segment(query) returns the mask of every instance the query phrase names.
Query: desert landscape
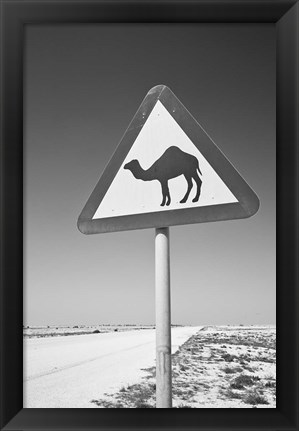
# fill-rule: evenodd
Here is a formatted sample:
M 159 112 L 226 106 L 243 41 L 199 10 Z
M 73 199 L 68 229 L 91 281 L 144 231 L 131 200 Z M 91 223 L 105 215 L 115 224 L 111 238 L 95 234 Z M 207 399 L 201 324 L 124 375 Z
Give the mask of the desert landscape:
M 63 407 L 90 408 L 155 408 L 155 330 L 153 325 L 114 325 L 76 326 L 70 327 L 47 327 L 24 328 L 24 407 L 31 408 Z M 172 329 L 173 408 L 276 408 L 276 326 L 182 326 L 176 325 Z
M 92 325 L 88 326 L 84 325 L 64 326 L 23 326 L 23 336 L 26 337 L 31 338 L 38 337 L 36 338 L 51 337 L 60 336 L 83 335 L 97 333 L 103 333 L 125 331 L 145 329 L 153 329 L 156 327 L 153 325 L 147 325 L 125 324 L 101 324 L 97 325 Z

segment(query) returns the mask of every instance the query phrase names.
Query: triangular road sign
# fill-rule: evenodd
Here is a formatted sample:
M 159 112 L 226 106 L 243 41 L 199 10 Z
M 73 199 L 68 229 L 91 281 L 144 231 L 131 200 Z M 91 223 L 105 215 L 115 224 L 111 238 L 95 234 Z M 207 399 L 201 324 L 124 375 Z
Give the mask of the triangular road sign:
M 251 217 L 259 209 L 259 200 L 257 196 L 219 149 L 208 135 L 171 91 L 167 86 L 159 85 L 149 91 L 134 117 L 78 219 L 78 227 L 81 232 L 88 234 L 157 227 Z

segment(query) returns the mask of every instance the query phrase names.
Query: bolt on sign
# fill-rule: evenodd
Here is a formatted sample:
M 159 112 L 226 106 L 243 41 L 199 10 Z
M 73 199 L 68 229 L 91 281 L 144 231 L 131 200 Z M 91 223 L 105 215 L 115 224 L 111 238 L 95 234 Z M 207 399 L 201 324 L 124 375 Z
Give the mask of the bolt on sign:
M 78 228 L 82 233 L 91 234 L 136 229 L 165 227 L 176 225 L 251 217 L 259 209 L 259 199 L 253 191 L 205 131 L 167 86 L 159 85 L 150 90 L 144 99 L 80 215 L 78 221 Z

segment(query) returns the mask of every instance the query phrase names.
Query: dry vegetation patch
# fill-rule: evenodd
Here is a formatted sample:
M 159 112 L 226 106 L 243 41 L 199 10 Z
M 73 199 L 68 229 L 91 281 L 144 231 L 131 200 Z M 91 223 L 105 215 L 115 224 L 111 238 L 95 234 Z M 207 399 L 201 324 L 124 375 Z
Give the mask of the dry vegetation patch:
M 274 327 L 253 327 L 205 327 L 181 346 L 177 352 L 172 356 L 173 382 L 173 408 L 229 408 L 276 407 L 276 332 Z M 155 408 L 155 366 L 145 370 L 145 377 L 137 384 L 121 388 L 116 394 L 106 394 L 105 399 L 90 401 L 97 406 L 103 408 Z

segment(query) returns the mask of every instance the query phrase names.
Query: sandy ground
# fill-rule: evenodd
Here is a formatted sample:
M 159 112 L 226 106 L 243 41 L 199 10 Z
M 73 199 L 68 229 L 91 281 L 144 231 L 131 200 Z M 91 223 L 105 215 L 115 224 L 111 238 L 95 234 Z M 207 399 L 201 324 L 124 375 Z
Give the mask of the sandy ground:
M 115 393 L 124 387 L 135 384 L 147 375 L 146 369 L 155 365 L 155 331 L 151 329 L 141 330 L 82 335 L 38 338 L 24 337 L 24 408 L 94 408 L 98 406 L 91 400 L 97 400 L 104 396 Z M 203 327 L 174 327 L 172 331 L 172 353 L 176 352 L 178 348 Z
M 184 405 L 193 408 L 276 408 L 276 327 L 206 327 L 188 340 L 174 357 L 173 364 L 173 371 L 175 383 L 175 405 Z
M 276 408 L 276 327 L 265 326 L 261 327 L 255 326 L 246 327 L 242 326 L 206 326 L 190 337 L 172 356 L 172 368 L 173 376 L 172 389 L 173 407 L 178 408 Z M 147 373 L 138 383 L 123 387 L 116 393 L 92 400 L 99 408 L 154 408 L 156 383 L 155 374 L 155 366 L 147 369 Z

